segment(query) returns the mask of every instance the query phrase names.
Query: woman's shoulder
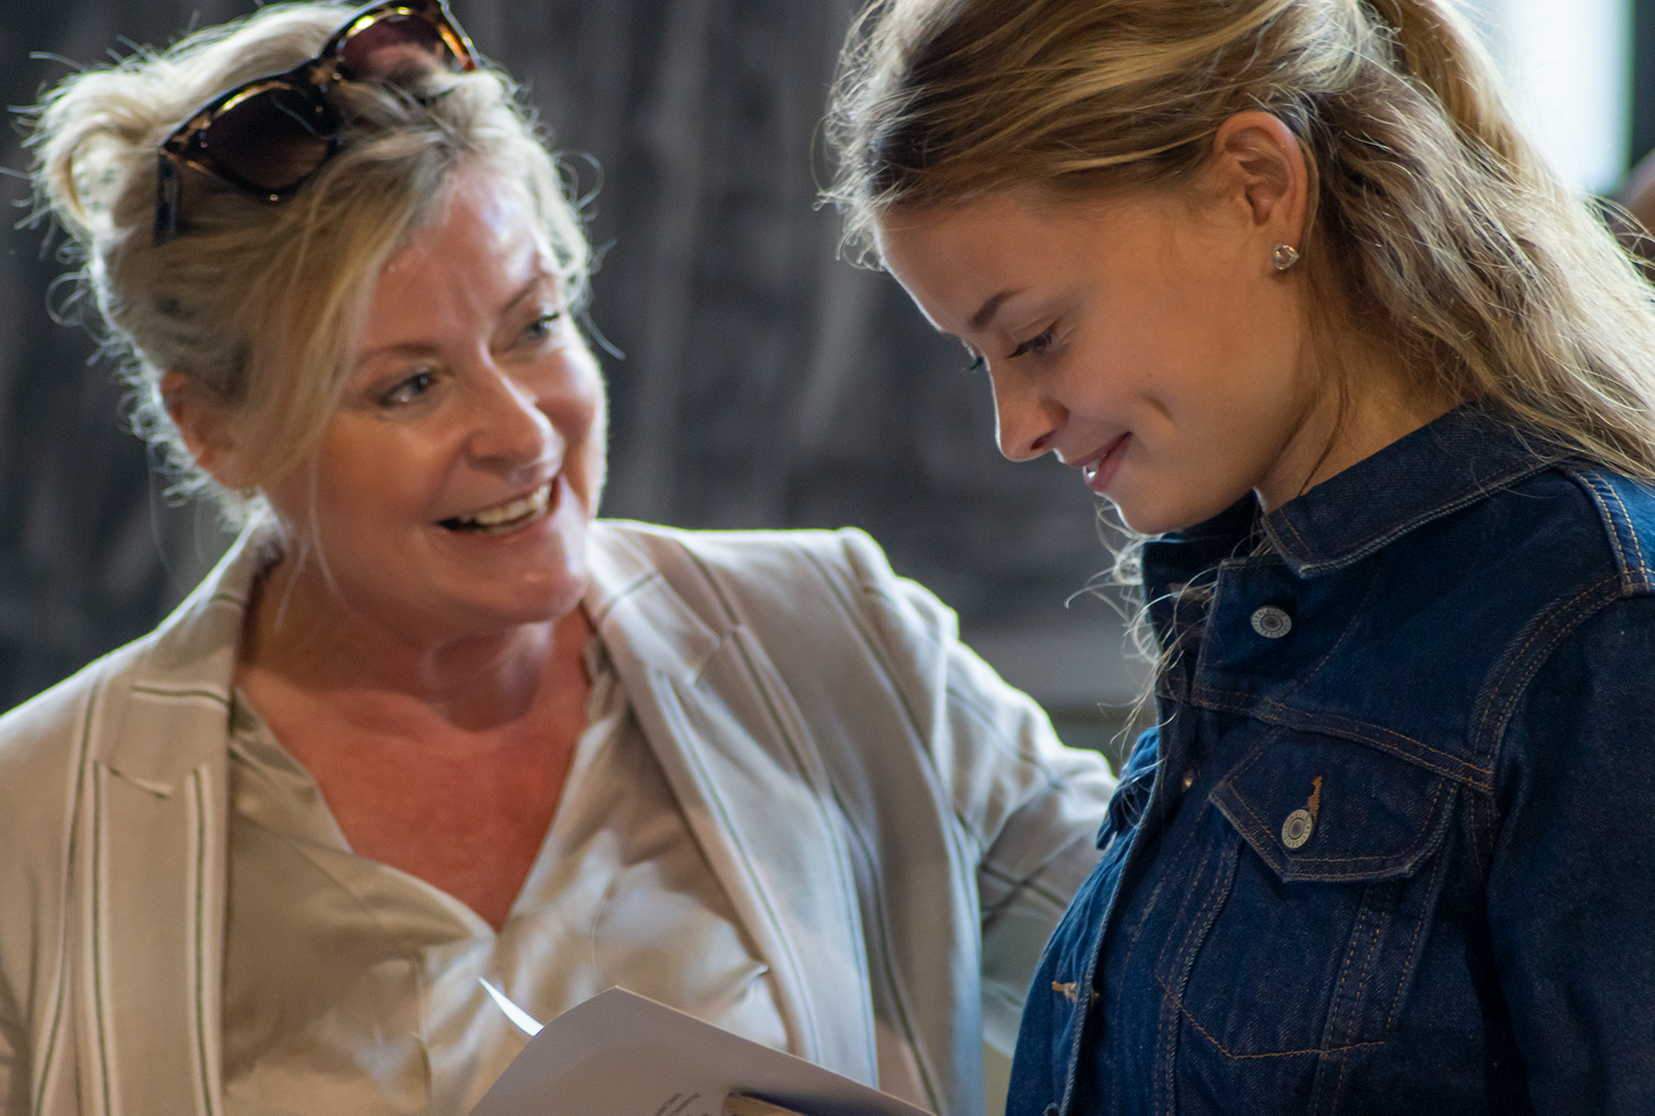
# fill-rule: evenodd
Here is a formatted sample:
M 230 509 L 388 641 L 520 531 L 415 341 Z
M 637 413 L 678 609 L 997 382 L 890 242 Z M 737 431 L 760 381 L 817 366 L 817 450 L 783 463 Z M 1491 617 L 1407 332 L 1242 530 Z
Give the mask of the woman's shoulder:
M 697 627 L 714 638 L 738 626 L 755 638 L 781 666 L 819 672 L 897 669 L 915 687 L 936 674 L 935 666 L 958 646 L 958 624 L 954 612 L 923 587 L 894 573 L 878 544 L 860 530 L 699 531 L 617 521 L 599 521 L 592 537 L 593 573 L 601 608 L 658 580 L 668 592 L 644 606 L 653 612 L 689 610 Z
M 210 703 L 216 708 L 226 707 L 247 586 L 258 557 L 239 543 L 207 578 L 154 630 L 98 659 L 0 717 L 0 804 L 31 794 L 39 777 L 77 765 L 87 758 L 100 759 L 138 732 L 153 728 L 151 718 L 131 712 L 134 697 L 159 708 Z M 177 741 L 157 742 L 157 749 L 175 746 Z
M 1627 595 L 1642 596 L 1655 591 L 1655 482 L 1637 480 L 1601 466 L 1580 464 L 1563 466 L 1561 470 L 1589 501 L 1594 514 L 1588 530 L 1604 538 Z
M 0 717 L 0 867 L 27 873 L 43 863 L 57 863 L 63 852 L 65 813 L 76 798 L 75 789 L 89 759 L 109 739 L 103 727 L 119 717 L 119 710 L 111 710 L 107 695 L 121 693 L 151 636 L 106 655 Z
M 1520 662 L 1545 663 L 1550 674 L 1566 663 L 1590 663 L 1593 672 L 1623 672 L 1642 689 L 1650 654 L 1655 652 L 1655 485 L 1594 464 L 1565 463 L 1514 490 L 1509 515 L 1526 517 L 1526 537 L 1509 547 L 1505 570 L 1530 565 L 1534 572 L 1506 580 L 1530 585 L 1530 596 L 1542 605 L 1516 636 L 1508 674 L 1521 677 Z
M 914 601 L 947 610 L 924 590 L 895 574 L 879 545 L 862 530 L 690 530 L 606 519 L 594 525 L 593 544 L 600 581 L 660 576 L 706 619 L 745 622 L 771 615 L 782 618 L 819 613 L 824 607 L 837 606 L 859 613 L 881 610 L 893 598 L 912 608 Z
M 1619 598 L 1645 596 L 1655 589 L 1655 485 L 1593 463 L 1567 460 L 1550 463 L 1515 481 L 1477 494 L 1404 540 L 1398 555 L 1408 564 L 1433 556 L 1435 565 L 1498 591 L 1519 612 L 1545 611 L 1567 605 L 1573 609 L 1601 607 Z
M 74 674 L 0 716 L 0 787 L 11 786 L 11 769 L 42 753 L 65 752 L 87 733 L 87 722 L 97 698 L 122 677 L 130 675 L 155 637 L 153 633 L 107 654 L 80 669 Z
M 858 528 L 824 529 L 721 530 L 686 529 L 622 520 L 599 520 L 594 525 L 594 543 L 602 549 L 623 548 L 646 556 L 665 574 L 687 564 L 748 577 L 774 577 L 789 581 L 801 569 L 824 566 L 834 570 L 847 570 L 873 580 L 893 575 L 879 545 Z

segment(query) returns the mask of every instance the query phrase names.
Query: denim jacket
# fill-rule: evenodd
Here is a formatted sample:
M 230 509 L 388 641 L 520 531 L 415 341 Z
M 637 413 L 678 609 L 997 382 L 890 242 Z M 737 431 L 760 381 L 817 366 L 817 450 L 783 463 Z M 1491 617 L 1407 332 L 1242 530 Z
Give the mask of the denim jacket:
M 1156 686 L 1160 727 L 1139 740 L 1098 838 L 1105 855 L 1049 943 L 1028 1000 L 1012 1076 L 1008 1116 L 1088 1114 L 1655 1114 L 1655 492 L 1601 468 L 1539 460 L 1516 431 L 1468 404 L 1266 515 L 1250 499 L 1199 527 L 1149 543 L 1143 556 L 1152 621 L 1169 660 Z

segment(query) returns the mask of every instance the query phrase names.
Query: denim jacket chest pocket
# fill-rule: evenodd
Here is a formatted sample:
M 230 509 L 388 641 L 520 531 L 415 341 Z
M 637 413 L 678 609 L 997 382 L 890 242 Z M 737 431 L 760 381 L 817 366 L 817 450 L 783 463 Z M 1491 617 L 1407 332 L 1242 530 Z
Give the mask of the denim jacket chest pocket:
M 1408 989 L 1441 884 L 1441 849 L 1458 793 L 1453 779 L 1351 740 L 1273 728 L 1219 781 L 1207 800 L 1216 809 L 1204 827 L 1206 855 L 1185 901 L 1193 908 L 1159 960 L 1159 979 L 1185 1025 L 1178 1061 L 1214 1059 L 1211 1069 L 1220 1078 L 1244 1065 L 1297 1078 L 1284 1095 L 1326 1092 L 1323 1080 L 1344 1053 L 1382 1043 Z

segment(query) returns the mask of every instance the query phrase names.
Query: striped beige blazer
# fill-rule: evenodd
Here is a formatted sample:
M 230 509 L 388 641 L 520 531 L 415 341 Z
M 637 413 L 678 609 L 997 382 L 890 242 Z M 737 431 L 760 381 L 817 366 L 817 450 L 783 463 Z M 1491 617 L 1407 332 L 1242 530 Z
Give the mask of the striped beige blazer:
M 695 533 L 601 521 L 592 532 L 593 584 L 585 602 L 695 835 L 774 975 L 793 1052 L 950 1116 L 981 1113 L 981 1039 L 1012 1036 L 1027 981 L 1050 929 L 1095 858 L 1092 840 L 1113 784 L 1098 757 L 1061 748 L 1038 710 L 956 642 L 952 614 L 924 590 L 893 575 L 876 546 L 859 533 Z M 0 1101 L 6 1114 L 222 1114 L 219 1032 L 227 821 L 227 709 L 244 604 L 257 568 L 256 548 L 244 540 L 160 628 L 0 719 Z

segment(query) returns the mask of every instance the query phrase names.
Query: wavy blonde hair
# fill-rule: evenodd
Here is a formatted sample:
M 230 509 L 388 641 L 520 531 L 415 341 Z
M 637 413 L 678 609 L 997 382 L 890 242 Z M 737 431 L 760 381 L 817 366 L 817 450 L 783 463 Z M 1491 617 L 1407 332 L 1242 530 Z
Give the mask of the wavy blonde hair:
M 1650 291 L 1585 199 L 1569 192 L 1531 150 L 1514 125 L 1486 56 L 1456 14 L 1436 0 L 877 0 L 857 22 L 842 56 L 827 127 L 839 166 L 828 195 L 845 214 L 847 242 L 862 260 L 874 255 L 873 228 L 892 207 L 945 208 L 1000 189 L 1033 187 L 1061 195 L 1179 188 L 1200 167 L 1221 122 L 1244 109 L 1273 112 L 1298 136 L 1311 172 L 1311 203 L 1301 249 L 1320 322 L 1316 341 L 1335 368 L 1339 335 L 1350 328 L 1390 350 L 1432 396 L 1480 400 L 1530 430 L 1537 453 L 1588 458 L 1633 477 L 1655 480 L 1655 320 Z
M 243 519 L 254 505 L 252 488 L 297 466 L 313 449 L 352 367 L 373 286 L 385 261 L 443 212 L 459 170 L 480 166 L 526 187 L 571 298 L 584 294 L 590 254 L 559 168 L 509 77 L 487 68 L 464 74 L 433 68 L 398 85 L 340 82 L 333 94 L 348 122 L 343 148 L 286 202 L 273 204 L 189 171 L 179 236 L 163 244 L 153 236 L 158 146 L 190 114 L 217 95 L 255 77 L 288 70 L 314 56 L 354 9 L 341 4 L 273 4 L 240 21 L 191 34 L 163 53 L 143 51 L 113 65 L 76 73 L 54 88 L 31 113 L 37 214 L 51 213 L 68 232 L 81 266 L 74 276 L 102 320 L 105 345 L 119 356 L 132 393 L 131 422 L 179 477 L 178 490 L 215 496 L 231 521 Z M 226 490 L 196 467 L 160 399 L 159 378 L 173 368 L 233 416 L 237 437 L 252 462 L 244 491 Z

